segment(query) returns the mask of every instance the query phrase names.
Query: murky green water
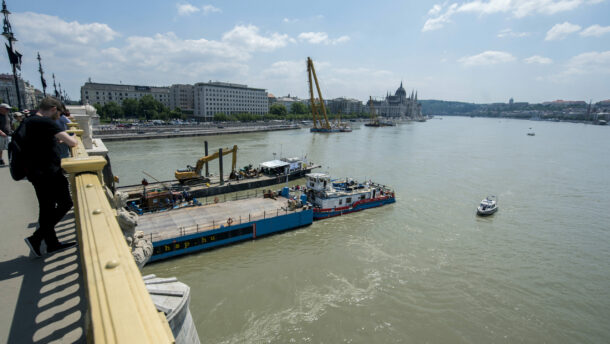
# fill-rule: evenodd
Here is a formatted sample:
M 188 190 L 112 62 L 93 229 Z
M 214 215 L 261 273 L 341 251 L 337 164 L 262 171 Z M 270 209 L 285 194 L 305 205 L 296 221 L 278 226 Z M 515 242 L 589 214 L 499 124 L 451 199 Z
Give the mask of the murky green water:
M 397 204 L 315 223 L 310 227 L 201 254 L 192 255 L 147 266 L 143 271 L 166 277 L 175 276 L 192 287 L 191 310 L 202 341 L 214 343 L 304 342 L 319 343 L 391 343 L 395 342 L 434 343 L 543 343 L 599 343 L 610 342 L 610 157 L 608 149 L 610 128 L 579 124 L 490 119 L 446 118 L 385 128 L 362 127 L 350 133 L 312 134 L 305 130 L 209 137 L 210 147 L 239 145 L 238 166 L 273 159 L 273 153 L 284 156 L 306 155 L 336 177 L 347 176 L 370 179 L 396 187 Z M 108 143 L 114 171 L 123 185 L 139 183 L 143 170 L 162 180 L 171 179 L 175 168 L 193 164 L 203 151 L 203 137 Z M 490 218 L 475 217 L 476 205 L 488 194 L 498 195 L 500 210 Z M 536 136 L 525 136 L 531 126 Z

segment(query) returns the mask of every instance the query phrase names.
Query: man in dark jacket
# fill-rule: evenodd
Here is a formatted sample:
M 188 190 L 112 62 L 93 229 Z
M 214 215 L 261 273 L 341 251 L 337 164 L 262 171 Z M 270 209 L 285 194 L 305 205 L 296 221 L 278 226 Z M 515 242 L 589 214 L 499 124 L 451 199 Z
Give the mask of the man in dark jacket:
M 75 147 L 78 141 L 60 129 L 56 122 L 62 105 L 59 101 L 49 96 L 41 101 L 37 114 L 28 118 L 24 121 L 25 125 L 25 135 L 23 151 L 26 162 L 27 179 L 33 184 L 39 203 L 39 227 L 32 235 L 24 240 L 36 257 L 41 257 L 41 242 L 45 241 L 48 254 L 74 246 L 76 243 L 60 243 L 56 235 L 54 227 L 72 207 L 72 202 L 68 182 L 62 172 L 58 146 L 58 142 L 62 142 L 71 147 Z

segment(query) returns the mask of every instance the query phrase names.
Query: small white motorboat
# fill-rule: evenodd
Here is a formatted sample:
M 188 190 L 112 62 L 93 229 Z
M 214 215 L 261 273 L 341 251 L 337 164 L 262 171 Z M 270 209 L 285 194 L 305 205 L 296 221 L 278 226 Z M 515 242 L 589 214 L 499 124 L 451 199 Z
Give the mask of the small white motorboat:
M 487 216 L 492 214 L 496 212 L 498 209 L 497 200 L 496 196 L 490 195 L 481 201 L 481 202 L 477 209 L 477 215 L 483 216 Z

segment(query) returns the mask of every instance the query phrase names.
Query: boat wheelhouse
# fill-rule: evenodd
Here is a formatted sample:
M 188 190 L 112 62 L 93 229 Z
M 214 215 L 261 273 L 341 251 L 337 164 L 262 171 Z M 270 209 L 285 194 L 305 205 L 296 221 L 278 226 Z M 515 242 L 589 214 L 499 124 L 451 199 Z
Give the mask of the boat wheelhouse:
M 306 191 L 307 199 L 314 207 L 314 220 L 337 216 L 370 208 L 381 206 L 395 202 L 395 192 L 387 186 L 374 183 L 370 181 L 364 183 L 360 183 L 350 178 L 338 180 L 331 180 L 330 175 L 326 173 L 311 173 L 306 175 Z

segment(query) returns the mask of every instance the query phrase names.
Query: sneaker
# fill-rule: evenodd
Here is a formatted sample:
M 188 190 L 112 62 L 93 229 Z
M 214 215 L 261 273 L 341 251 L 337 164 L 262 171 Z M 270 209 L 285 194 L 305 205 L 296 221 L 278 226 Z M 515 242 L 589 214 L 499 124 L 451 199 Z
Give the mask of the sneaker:
M 62 243 L 52 246 L 47 247 L 47 254 L 49 254 L 65 250 L 66 249 L 76 246 L 76 242 L 72 242 L 68 243 Z
M 24 239 L 26 243 L 30 249 L 32 253 L 35 257 L 41 257 L 40 246 L 40 242 L 36 243 L 33 238 L 33 236 L 32 236 Z

